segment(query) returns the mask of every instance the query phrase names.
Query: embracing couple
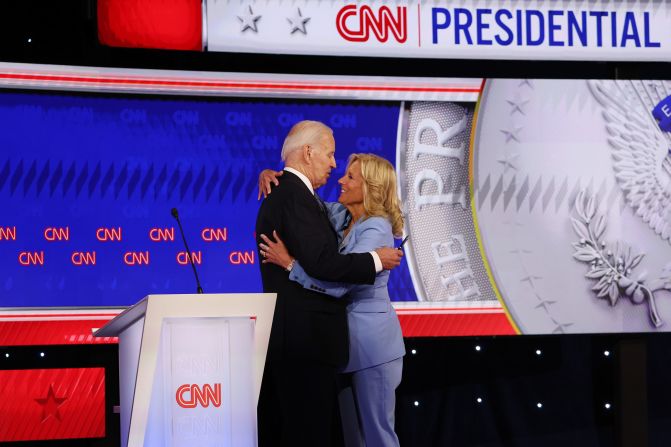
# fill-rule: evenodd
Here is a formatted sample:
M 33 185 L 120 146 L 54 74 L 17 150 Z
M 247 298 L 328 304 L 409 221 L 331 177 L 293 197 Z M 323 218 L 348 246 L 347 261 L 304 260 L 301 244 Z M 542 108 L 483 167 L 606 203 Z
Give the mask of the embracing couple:
M 259 195 L 266 196 L 258 212 L 256 230 L 264 292 L 278 293 L 258 406 L 259 446 L 327 446 L 334 445 L 397 446 L 398 439 L 394 431 L 395 390 L 401 379 L 404 346 L 398 318 L 390 302 L 387 286 L 390 270 L 400 264 L 402 252 L 393 248 L 395 236 L 401 237 L 403 226 L 394 168 L 387 160 L 371 154 L 353 154 L 349 159 L 345 175 L 340 179 L 341 193 L 337 203 L 324 203 L 314 191 L 326 183 L 335 163 L 335 142 L 331 128 L 317 121 L 301 121 L 290 130 L 282 148 L 283 171 L 263 171 L 259 180 Z

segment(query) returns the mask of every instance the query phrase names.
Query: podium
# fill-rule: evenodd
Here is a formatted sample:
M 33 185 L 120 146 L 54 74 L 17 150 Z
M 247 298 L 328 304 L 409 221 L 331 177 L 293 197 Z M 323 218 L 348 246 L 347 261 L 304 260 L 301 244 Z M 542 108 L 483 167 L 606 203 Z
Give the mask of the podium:
M 119 338 L 120 421 L 122 446 L 208 446 L 255 447 L 257 443 L 256 412 L 275 304 L 276 294 L 213 294 L 149 295 L 120 314 L 97 331 L 94 336 Z

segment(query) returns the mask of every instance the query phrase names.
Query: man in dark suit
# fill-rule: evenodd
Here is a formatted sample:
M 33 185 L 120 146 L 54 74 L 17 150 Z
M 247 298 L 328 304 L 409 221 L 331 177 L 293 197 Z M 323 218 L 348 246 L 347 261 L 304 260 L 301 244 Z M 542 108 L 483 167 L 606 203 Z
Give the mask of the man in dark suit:
M 344 301 L 303 288 L 299 283 L 290 281 L 288 271 L 273 264 L 261 263 L 261 272 L 264 292 L 278 293 L 258 407 L 259 446 L 304 446 L 325 447 L 330 445 L 336 429 L 334 414 L 337 410 L 336 395 L 336 373 L 348 360 L 348 332 Z M 272 193 L 263 202 L 257 216 L 256 235 L 278 233 L 291 253 L 308 274 L 318 279 L 358 284 L 373 284 L 377 272 L 399 266 L 402 252 L 386 247 L 369 253 L 339 255 L 336 232 L 331 226 L 323 204 L 313 191 L 325 184 L 335 164 L 335 143 L 331 129 L 317 121 L 302 121 L 294 126 L 286 137 L 282 150 L 285 169 Z

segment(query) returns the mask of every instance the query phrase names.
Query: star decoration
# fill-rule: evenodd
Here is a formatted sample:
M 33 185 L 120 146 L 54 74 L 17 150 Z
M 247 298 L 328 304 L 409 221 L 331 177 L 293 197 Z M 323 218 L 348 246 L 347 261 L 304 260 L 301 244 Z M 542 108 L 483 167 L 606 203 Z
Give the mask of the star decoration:
M 574 324 L 572 323 L 560 323 L 556 320 L 554 318 L 550 318 L 551 320 L 556 326 L 552 333 L 565 333 L 565 329 Z
M 543 278 L 540 276 L 529 275 L 520 279 L 521 282 L 527 282 L 533 287 L 535 287 L 534 281 L 539 280 Z
M 517 154 L 507 154 L 502 158 L 497 160 L 497 162 L 501 163 L 503 165 L 504 169 L 504 173 L 505 173 L 510 169 L 517 170 L 518 168 L 514 164 L 519 155 Z
M 533 89 L 533 84 L 531 80 L 529 79 L 522 79 L 521 81 L 520 79 L 519 87 L 526 85 L 532 89 Z
M 242 16 L 237 16 L 238 20 L 240 21 L 242 26 L 241 31 L 244 33 L 247 29 L 251 29 L 253 32 L 258 33 L 257 25 L 257 21 L 261 18 L 261 15 L 256 15 L 253 13 L 251 5 L 249 5 L 248 8 L 249 13 Z
M 542 308 L 547 312 L 549 312 L 548 306 L 552 305 L 556 303 L 556 301 L 547 300 L 543 300 L 536 306 L 535 307 L 536 309 L 541 308 Z
M 522 129 L 522 127 L 516 127 L 513 129 L 508 130 L 506 129 L 500 129 L 500 131 L 504 134 L 506 139 L 505 142 L 507 143 L 511 141 L 512 140 L 519 142 L 519 133 Z
M 310 20 L 310 18 L 302 16 L 302 13 L 299 7 L 296 13 L 293 17 L 287 19 L 291 26 L 290 34 L 293 34 L 298 31 L 305 35 L 307 34 L 306 25 Z
M 525 115 L 523 108 L 529 101 L 530 100 L 523 100 L 516 95 L 514 98 L 506 100 L 506 101 L 511 107 L 511 115 L 515 113 L 516 111 L 523 115 Z
M 42 406 L 42 411 L 41 422 L 45 422 L 50 416 L 54 416 L 58 421 L 61 421 L 61 416 L 58 408 L 60 407 L 67 398 L 68 397 L 57 398 L 53 390 L 53 384 L 50 384 L 49 389 L 45 398 L 33 399 Z

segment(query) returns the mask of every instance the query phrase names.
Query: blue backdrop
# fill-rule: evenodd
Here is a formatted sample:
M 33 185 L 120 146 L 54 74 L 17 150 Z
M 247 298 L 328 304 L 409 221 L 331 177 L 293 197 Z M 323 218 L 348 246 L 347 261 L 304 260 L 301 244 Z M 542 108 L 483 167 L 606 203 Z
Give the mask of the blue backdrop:
M 261 287 L 254 242 L 258 174 L 263 167 L 279 168 L 279 153 L 285 135 L 294 123 L 305 118 L 323 121 L 335 129 L 338 167 L 320 193 L 325 200 L 337 200 L 337 179 L 342 176 L 348 155 L 353 152 L 374 152 L 394 162 L 399 104 L 196 99 L 192 98 L 95 96 L 78 94 L 0 92 L 0 148 L 0 209 L 0 307 L 21 306 L 126 306 L 151 293 L 194 293 L 195 285 L 190 266 L 178 263 L 177 255 L 184 248 L 170 209 L 178 207 L 191 250 L 201 254 L 199 273 L 205 292 L 259 292 Z M 391 275 L 390 291 L 393 300 L 417 300 L 405 264 Z

